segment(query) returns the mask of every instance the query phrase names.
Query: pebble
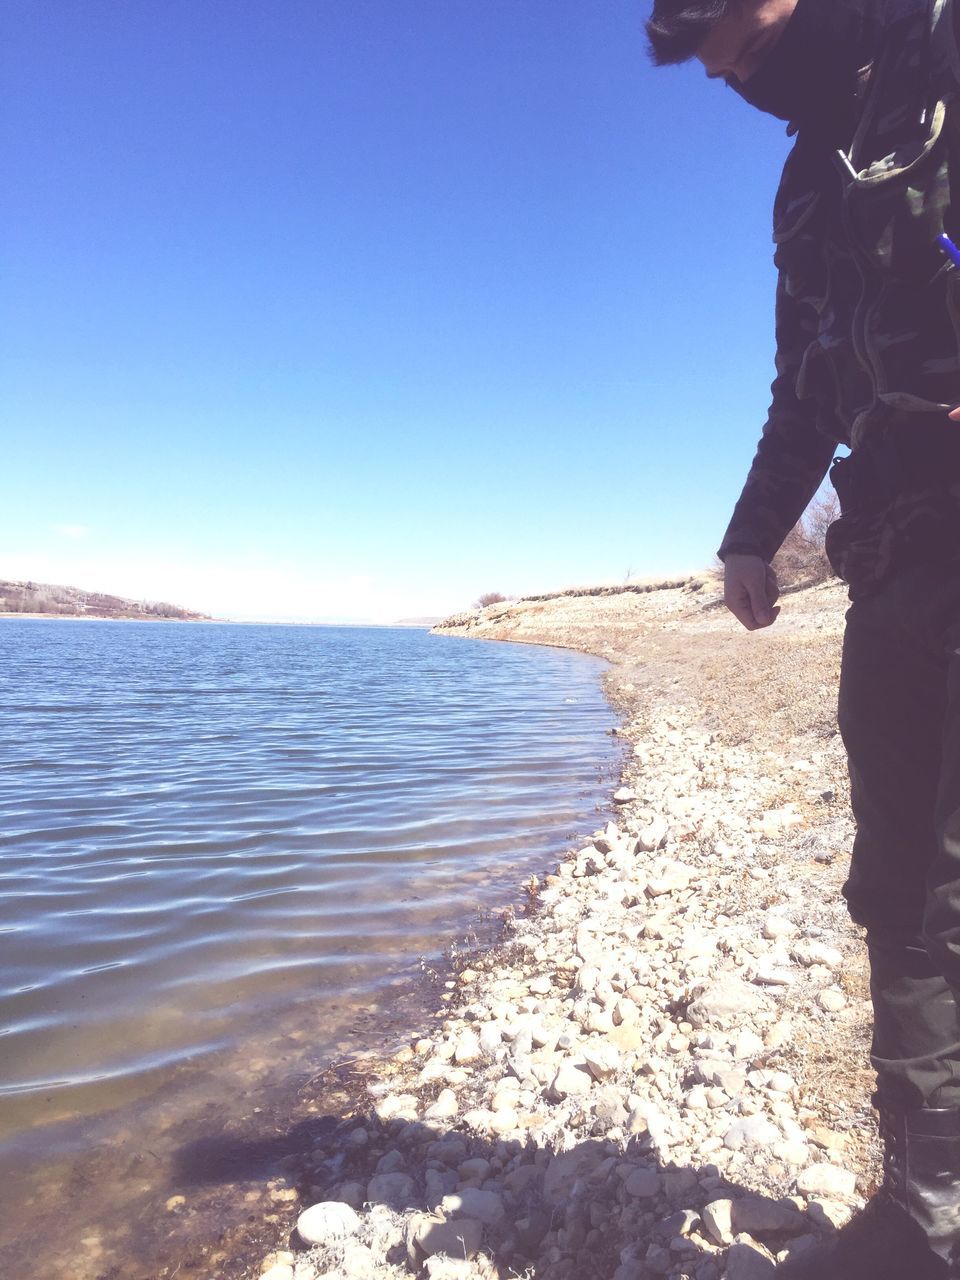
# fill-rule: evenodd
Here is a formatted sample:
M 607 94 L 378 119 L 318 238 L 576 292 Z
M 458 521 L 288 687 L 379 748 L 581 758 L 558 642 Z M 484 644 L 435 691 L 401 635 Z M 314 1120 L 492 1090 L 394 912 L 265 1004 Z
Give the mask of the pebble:
M 581 1063 L 566 1060 L 558 1069 L 551 1080 L 548 1092 L 550 1098 L 555 1101 L 562 1101 L 568 1097 L 579 1097 L 589 1092 L 593 1082 L 593 1076 L 585 1061 Z
M 856 1177 L 853 1172 L 830 1163 L 817 1163 L 804 1168 L 797 1177 L 797 1188 L 804 1196 L 811 1197 L 844 1200 L 849 1199 L 855 1194 L 856 1184 Z
M 765 917 L 762 929 L 763 938 L 770 940 L 775 940 L 792 937 L 797 933 L 797 928 L 792 922 L 783 916 L 771 913 Z
M 832 971 L 843 965 L 843 954 L 838 949 L 818 940 L 810 939 L 804 939 L 795 943 L 790 952 L 798 962 L 806 967 L 810 967 L 814 965 L 822 965 Z
M 424 1111 L 424 1120 L 429 1121 L 434 1121 L 452 1118 L 459 1112 L 459 1105 L 457 1095 L 450 1089 L 444 1089 L 438 1096 L 435 1102 Z
M 723 1280 L 773 1280 L 776 1269 L 774 1262 L 751 1244 L 737 1242 L 731 1246 L 727 1255 L 726 1268 Z
M 788 1201 L 776 1201 L 757 1196 L 748 1196 L 733 1202 L 733 1226 L 737 1233 L 745 1232 L 755 1237 L 762 1237 L 770 1233 L 789 1232 L 797 1233 L 803 1229 L 804 1221 L 796 1206 Z
M 638 1168 L 628 1176 L 624 1184 L 624 1189 L 628 1195 L 639 1199 L 646 1198 L 652 1198 L 660 1194 L 661 1188 L 661 1177 L 654 1169 Z
M 445 1196 L 441 1204 L 441 1211 L 449 1218 L 461 1217 L 474 1218 L 487 1225 L 495 1225 L 503 1219 L 505 1212 L 502 1197 L 495 1192 L 476 1188 L 464 1188 L 457 1193 Z
M 277 1263 L 260 1273 L 260 1280 L 294 1280 L 294 1265 L 291 1263 Z
M 586 1045 L 582 1051 L 582 1056 L 590 1073 L 596 1081 L 603 1081 L 616 1074 L 621 1064 L 621 1054 L 614 1045 L 601 1041 L 595 1043 Z
M 687 1009 L 687 1017 L 694 1028 L 730 1026 L 742 1021 L 746 1017 L 753 1017 L 769 1009 L 769 998 L 752 986 L 735 977 L 725 977 L 707 985 Z
M 782 1135 L 779 1129 L 762 1113 L 736 1120 L 727 1130 L 723 1137 L 724 1146 L 736 1152 L 744 1148 L 769 1147 L 781 1140 Z
M 453 1060 L 459 1065 L 470 1065 L 481 1059 L 483 1052 L 478 1036 L 472 1031 L 467 1030 L 461 1034 L 454 1049 Z
M 847 1003 L 846 997 L 841 990 L 834 988 L 828 988 L 819 992 L 816 997 L 818 1005 L 825 1011 L 831 1013 L 837 1013 L 844 1009 Z
M 674 860 L 662 860 L 655 863 L 647 883 L 646 892 L 652 897 L 658 897 L 683 890 L 688 886 L 692 877 L 692 870 L 681 862 Z
M 701 1214 L 703 1223 L 711 1239 L 718 1245 L 729 1245 L 733 1239 L 733 1203 L 730 1199 L 722 1198 L 710 1202 L 702 1209 Z
M 412 1207 L 416 1202 L 416 1188 L 413 1178 L 407 1174 L 398 1172 L 392 1172 L 375 1175 L 370 1181 L 367 1190 L 367 1200 L 386 1206 L 397 1211 Z
M 412 1238 L 417 1250 L 428 1257 L 438 1254 L 445 1254 L 458 1259 L 471 1259 L 480 1251 L 483 1235 L 483 1225 L 479 1221 L 464 1218 L 448 1221 L 423 1217 L 418 1222 Z

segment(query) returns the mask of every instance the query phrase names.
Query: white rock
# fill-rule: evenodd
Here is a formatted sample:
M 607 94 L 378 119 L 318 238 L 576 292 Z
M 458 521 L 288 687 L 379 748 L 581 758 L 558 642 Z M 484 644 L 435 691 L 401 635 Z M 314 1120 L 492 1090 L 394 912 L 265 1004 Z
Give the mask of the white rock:
M 454 1061 L 459 1065 L 468 1065 L 479 1061 L 484 1054 L 478 1036 L 472 1031 L 468 1030 L 463 1032 L 457 1041 L 454 1050 Z
M 792 1076 L 785 1072 L 776 1070 L 769 1073 L 767 1079 L 767 1087 L 776 1092 L 785 1093 L 791 1092 L 796 1086 L 796 1082 Z
M 636 1024 L 640 1019 L 640 1011 L 635 1002 L 625 995 L 616 1002 L 612 1012 L 612 1020 L 615 1026 Z
M 645 852 L 652 852 L 659 848 L 666 838 L 669 831 L 668 821 L 662 816 L 657 815 L 649 824 L 642 828 L 638 834 L 638 847 Z
M 478 1038 L 481 1050 L 485 1057 L 490 1058 L 494 1057 L 503 1044 L 503 1026 L 499 1021 L 486 1023 L 481 1027 Z
M 764 1036 L 764 1045 L 769 1049 L 779 1049 L 790 1043 L 794 1035 L 793 1025 L 789 1017 L 783 1017 L 771 1026 Z
M 293 1280 L 338 1280 L 342 1273 L 338 1271 L 333 1273 L 325 1270 L 321 1275 L 307 1257 L 301 1257 L 295 1262 L 293 1270 Z
M 408 1110 L 412 1104 L 415 1109 L 417 1100 L 413 1095 L 397 1095 L 389 1094 L 377 1102 L 374 1109 L 378 1117 L 383 1120 L 388 1120 L 399 1114 Z
M 760 832 L 770 840 L 796 824 L 802 823 L 803 819 L 801 815 L 792 804 L 779 809 L 765 811 L 759 823 Z
M 439 1057 L 433 1057 L 427 1062 L 418 1074 L 418 1082 L 422 1085 L 428 1085 L 447 1079 L 451 1070 L 450 1064 L 446 1059 Z
M 736 1036 L 733 1047 L 734 1058 L 738 1061 L 750 1061 L 764 1052 L 764 1043 L 761 1037 L 749 1029 L 745 1029 Z
M 582 1096 L 590 1091 L 593 1081 L 593 1077 L 585 1061 L 566 1060 L 557 1070 L 549 1086 L 549 1095 L 556 1102 L 570 1096 Z
M 845 994 L 841 990 L 834 988 L 828 988 L 818 993 L 817 1002 L 825 1012 L 836 1013 L 844 1009 L 847 1002 Z
M 496 1192 L 477 1188 L 464 1188 L 454 1194 L 445 1196 L 441 1203 L 441 1210 L 448 1219 L 460 1217 L 473 1218 L 487 1225 L 495 1225 L 506 1215 L 502 1199 Z
M 744 1148 L 762 1147 L 766 1148 L 783 1139 L 780 1130 L 762 1112 L 736 1120 L 728 1129 L 723 1138 L 723 1145 L 731 1150 L 738 1151 Z
M 796 934 L 797 928 L 791 921 L 772 911 L 765 917 L 762 930 L 764 939 L 773 940 L 791 937 Z
M 796 975 L 789 969 L 778 966 L 762 959 L 758 965 L 754 977 L 754 981 L 762 986 L 777 987 L 786 987 L 792 985 L 796 980 Z
M 509 1106 L 500 1106 L 489 1115 L 488 1127 L 491 1132 L 501 1135 L 511 1133 L 518 1128 L 520 1121 L 517 1110 Z
M 367 1188 L 367 1201 L 387 1206 L 398 1211 L 409 1208 L 416 1202 L 416 1190 L 414 1181 L 409 1175 L 399 1172 L 377 1174 L 370 1181 Z
M 352 1280 L 373 1280 L 377 1273 L 378 1267 L 373 1251 L 367 1246 L 357 1243 L 350 1243 L 344 1248 L 341 1264 L 341 1272 Z
M 473 1262 L 439 1254 L 428 1258 L 425 1264 L 424 1271 L 427 1280 L 477 1280 L 479 1274 Z
M 803 1195 L 810 1197 L 845 1200 L 850 1199 L 856 1192 L 856 1178 L 854 1173 L 831 1163 L 819 1163 L 807 1167 L 797 1176 L 797 1188 Z
M 444 1120 L 454 1117 L 459 1112 L 459 1104 L 456 1094 L 450 1089 L 444 1089 L 438 1096 L 434 1103 L 424 1111 L 424 1119 L 428 1121 Z
M 685 889 L 689 884 L 692 877 L 692 872 L 690 868 L 677 860 L 669 859 L 662 859 L 655 864 L 647 883 L 647 893 L 652 897 L 658 897 Z
M 581 1023 L 583 1030 L 589 1034 L 606 1035 L 613 1031 L 615 1024 L 613 1014 L 600 1008 L 592 1003 Z
M 601 979 L 601 975 L 598 969 L 590 964 L 584 964 L 578 973 L 575 985 L 575 992 L 579 994 L 590 994 L 595 990 Z
M 294 1265 L 287 1263 L 278 1263 L 261 1273 L 260 1280 L 294 1280 Z
M 624 786 L 618 789 L 613 795 L 613 799 L 616 804 L 623 805 L 630 803 L 636 799 L 636 793 L 632 788 Z
M 807 1143 L 798 1139 L 790 1139 L 782 1142 L 775 1143 L 772 1148 L 773 1155 L 787 1165 L 796 1168 L 806 1165 L 810 1157 L 810 1149 Z
M 814 1200 L 809 1203 L 807 1211 L 810 1219 L 815 1225 L 828 1230 L 839 1230 L 849 1221 L 852 1216 L 853 1211 L 850 1205 L 828 1200 L 818 1201 Z
M 818 940 L 810 939 L 802 939 L 795 943 L 791 950 L 795 959 L 804 966 L 822 965 L 831 970 L 835 970 L 843 964 L 843 954 L 837 949 Z
M 697 958 L 708 958 L 713 957 L 717 949 L 717 942 L 715 938 L 707 934 L 692 932 L 685 932 L 678 952 L 678 958 L 685 963 Z
M 733 1239 L 733 1228 L 732 1223 L 733 1203 L 730 1199 L 722 1198 L 709 1202 L 701 1212 L 702 1222 L 709 1236 L 717 1245 L 729 1245 Z
M 297 1233 L 307 1245 L 325 1245 L 345 1239 L 356 1234 L 360 1228 L 361 1220 L 353 1208 L 346 1204 L 336 1201 L 326 1201 L 310 1206 L 299 1215 L 296 1225 Z
M 531 980 L 528 986 L 532 994 L 547 996 L 553 991 L 553 982 L 547 975 L 539 975 Z
M 770 1009 L 770 999 L 756 988 L 733 976 L 724 976 L 706 987 L 687 1009 L 687 1019 L 695 1028 L 731 1026 L 762 1013 Z
M 477 1132 L 484 1133 L 489 1131 L 491 1118 L 493 1113 L 487 1108 L 480 1108 L 470 1109 L 461 1117 L 462 1121 L 468 1128 Z
M 621 1056 L 616 1047 L 603 1041 L 599 1041 L 586 1045 L 582 1050 L 582 1057 L 595 1080 L 602 1081 L 616 1074 L 621 1064 Z

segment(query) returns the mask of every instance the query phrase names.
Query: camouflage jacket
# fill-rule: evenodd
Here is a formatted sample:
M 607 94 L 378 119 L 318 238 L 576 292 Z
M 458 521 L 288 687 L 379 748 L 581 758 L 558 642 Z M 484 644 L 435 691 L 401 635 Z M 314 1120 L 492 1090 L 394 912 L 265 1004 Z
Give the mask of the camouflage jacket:
M 778 268 L 776 376 L 770 413 L 744 489 L 718 554 L 755 553 L 769 561 L 820 486 L 839 443 L 852 449 L 850 464 L 884 437 L 905 448 L 930 434 L 960 429 L 944 415 L 960 402 L 960 271 L 946 260 L 936 242 L 941 231 L 960 240 L 960 205 L 951 207 L 950 179 L 960 184 L 960 0 L 876 0 L 877 20 L 863 58 L 855 130 L 849 151 L 834 152 L 826 142 L 799 134 L 787 161 L 774 208 L 775 262 Z M 952 493 L 940 467 L 927 477 L 915 467 L 908 480 L 894 461 L 873 493 L 860 491 L 855 511 L 848 502 L 827 543 L 835 568 L 849 581 L 882 578 L 910 538 L 910 526 L 946 520 L 960 531 L 960 454 Z

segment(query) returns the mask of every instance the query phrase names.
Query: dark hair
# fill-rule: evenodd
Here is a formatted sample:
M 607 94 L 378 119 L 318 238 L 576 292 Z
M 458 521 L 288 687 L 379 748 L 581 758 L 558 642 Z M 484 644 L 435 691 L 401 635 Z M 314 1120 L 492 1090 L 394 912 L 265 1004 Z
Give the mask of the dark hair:
M 651 58 L 657 66 L 681 63 L 692 58 L 718 21 L 733 7 L 735 0 L 655 0 L 652 16 L 646 25 Z

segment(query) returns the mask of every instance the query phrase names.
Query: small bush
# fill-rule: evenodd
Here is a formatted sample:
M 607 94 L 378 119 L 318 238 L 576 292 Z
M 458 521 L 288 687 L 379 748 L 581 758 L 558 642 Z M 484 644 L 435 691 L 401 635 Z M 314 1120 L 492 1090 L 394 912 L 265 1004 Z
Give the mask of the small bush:
M 787 536 L 773 561 L 773 565 L 782 586 L 814 585 L 826 581 L 834 575 L 826 555 L 825 546 L 826 531 L 840 513 L 837 496 L 831 493 L 813 502 L 804 515 Z
M 474 603 L 474 607 L 478 609 L 484 608 L 490 605 L 508 601 L 507 597 L 499 592 L 488 592 L 481 595 Z

